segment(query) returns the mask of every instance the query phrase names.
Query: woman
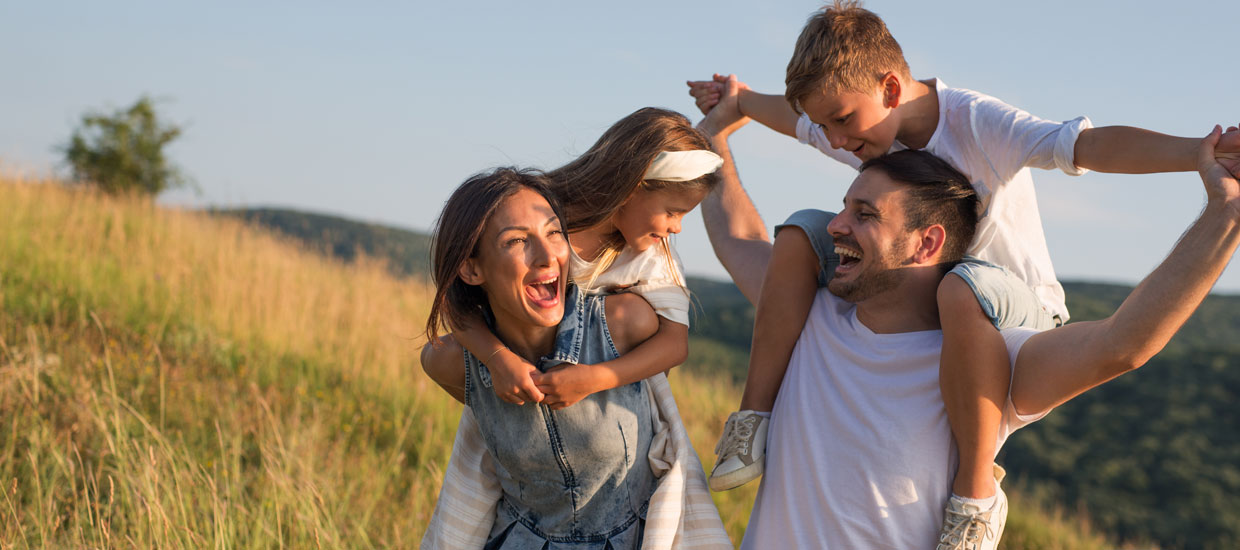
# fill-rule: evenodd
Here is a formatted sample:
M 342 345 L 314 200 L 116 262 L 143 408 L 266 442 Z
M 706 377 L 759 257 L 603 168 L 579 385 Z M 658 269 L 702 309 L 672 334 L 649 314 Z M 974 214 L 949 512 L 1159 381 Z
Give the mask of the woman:
M 672 493 L 705 484 L 699 464 L 684 464 L 688 443 L 668 393 L 641 380 L 591 394 L 570 407 L 555 410 L 545 405 L 520 406 L 504 401 L 491 390 L 487 359 L 473 356 L 446 337 L 443 347 L 423 353 L 454 353 L 465 366 L 458 379 L 439 383 L 467 406 L 434 518 L 423 541 L 423 548 L 475 547 L 498 548 L 641 548 L 647 532 L 646 517 L 664 518 L 669 509 L 677 514 L 670 538 L 666 529 L 655 529 L 654 539 L 677 541 L 681 524 L 697 526 L 696 540 L 730 546 L 713 507 L 705 511 L 663 506 L 660 502 L 685 499 L 657 499 L 652 510 L 652 498 L 671 478 Z M 436 231 L 433 256 L 437 290 L 426 332 L 434 343 L 442 325 L 458 330 L 484 322 L 507 347 L 542 370 L 566 363 L 598 364 L 613 359 L 655 333 L 660 323 L 649 305 L 637 295 L 587 296 L 567 282 L 569 250 L 558 209 L 542 178 L 529 172 L 502 169 L 467 180 L 448 200 Z M 481 431 L 486 453 L 462 449 L 468 430 Z M 462 455 L 479 457 L 476 463 L 460 464 Z

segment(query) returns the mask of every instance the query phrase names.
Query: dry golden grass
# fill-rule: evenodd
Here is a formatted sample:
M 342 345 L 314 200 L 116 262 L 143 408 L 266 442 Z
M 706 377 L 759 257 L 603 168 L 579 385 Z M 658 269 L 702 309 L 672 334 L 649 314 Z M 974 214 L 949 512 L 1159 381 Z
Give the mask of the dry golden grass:
M 343 265 L 234 220 L 158 207 L 144 199 L 107 197 L 50 182 L 0 176 L 0 504 L 0 548 L 410 548 L 418 545 L 437 495 L 461 407 L 423 377 L 416 358 L 429 292 L 422 283 L 395 278 L 375 260 Z M 696 340 L 689 364 L 672 372 L 672 385 L 690 435 L 708 470 L 722 421 L 739 400 L 739 389 L 718 365 L 737 360 L 733 352 Z M 758 484 L 714 496 L 734 542 L 740 542 Z M 1051 548 L 1097 548 L 1039 536 Z
M 106 197 L 45 182 L 8 180 L 0 182 L 0 328 L 0 414 L 6 428 L 0 442 L 0 547 L 410 547 L 415 546 L 429 517 L 460 409 L 423 377 L 416 360 L 419 326 L 425 319 L 427 291 L 422 284 L 394 278 L 376 261 L 343 266 L 235 221 L 157 207 L 142 199 Z

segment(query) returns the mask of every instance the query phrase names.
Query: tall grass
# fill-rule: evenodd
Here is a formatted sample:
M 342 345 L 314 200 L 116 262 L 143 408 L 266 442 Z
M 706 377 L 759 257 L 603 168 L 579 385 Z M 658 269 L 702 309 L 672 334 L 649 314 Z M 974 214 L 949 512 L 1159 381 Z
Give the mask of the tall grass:
M 234 220 L 157 207 L 143 199 L 107 197 L 49 182 L 0 177 L 0 495 L 0 548 L 410 548 L 418 545 L 438 492 L 461 407 L 427 381 L 417 363 L 418 333 L 426 315 L 428 292 L 421 282 L 395 278 L 378 262 L 366 260 L 345 266 Z M 715 437 L 740 395 L 725 366 L 744 359 L 720 345 L 694 339 L 690 363 L 672 372 L 672 384 L 690 436 L 709 470 Z M 1097 536 L 1070 540 L 1037 515 L 1009 527 L 1010 548 L 1101 548 Z M 740 542 L 758 484 L 714 496 L 734 542 Z
M 425 317 L 427 294 L 422 284 L 393 278 L 375 261 L 343 266 L 233 221 L 159 208 L 142 199 L 105 197 L 44 182 L 0 182 L 0 366 L 0 488 L 0 546 L 20 548 L 67 547 L 199 548 L 204 547 L 415 547 L 431 511 L 459 409 L 424 379 L 416 360 L 418 326 Z

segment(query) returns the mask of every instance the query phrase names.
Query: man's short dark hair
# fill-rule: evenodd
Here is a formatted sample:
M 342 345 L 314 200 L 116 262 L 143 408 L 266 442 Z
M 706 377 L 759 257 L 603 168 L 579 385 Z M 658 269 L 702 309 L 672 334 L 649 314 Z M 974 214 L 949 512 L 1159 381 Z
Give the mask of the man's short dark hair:
M 954 263 L 962 259 L 974 237 L 979 218 L 979 197 L 967 178 L 945 161 L 925 151 L 903 150 L 868 160 L 861 165 L 860 170 L 879 169 L 893 180 L 906 186 L 910 192 L 904 205 L 906 218 L 906 230 L 920 230 L 935 224 L 942 225 L 947 233 L 943 249 L 943 260 Z

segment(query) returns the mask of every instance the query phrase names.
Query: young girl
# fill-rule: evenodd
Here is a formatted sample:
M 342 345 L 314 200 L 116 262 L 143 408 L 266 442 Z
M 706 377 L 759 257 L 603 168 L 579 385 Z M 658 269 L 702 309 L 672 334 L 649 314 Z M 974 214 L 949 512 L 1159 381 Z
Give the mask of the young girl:
M 540 416 L 550 422 L 561 414 L 573 418 L 598 410 L 595 401 L 611 399 L 615 388 L 648 387 L 654 436 L 625 442 L 625 456 L 649 467 L 657 480 L 653 491 L 637 497 L 642 528 L 637 544 L 644 548 L 732 548 L 705 486 L 705 475 L 689 441 L 662 371 L 682 362 L 687 352 L 688 297 L 676 258 L 665 238 L 680 231 L 680 218 L 698 204 L 716 181 L 713 173 L 723 161 L 709 150 L 706 140 L 681 114 L 647 107 L 615 123 L 582 157 L 546 175 L 557 197 L 565 203 L 563 222 L 570 235 L 569 268 L 581 291 L 596 294 L 623 291 L 640 296 L 658 313 L 656 334 L 623 355 L 582 353 L 556 365 L 539 361 L 545 372 L 532 365 L 530 352 L 518 353 L 511 338 L 497 336 L 478 315 L 447 317 L 454 332 L 443 345 L 423 348 L 423 366 L 431 377 L 461 402 L 481 391 L 506 404 L 476 410 L 472 404 L 464 411 L 435 513 L 423 540 L 422 549 L 504 547 L 512 536 L 515 545 L 536 544 L 529 526 L 557 513 L 514 513 L 513 496 L 504 480 L 536 472 L 515 471 L 503 462 L 512 458 L 495 449 L 495 423 L 511 415 Z M 613 546 L 633 543 L 630 525 L 603 538 L 591 537 L 593 547 L 604 541 Z M 554 299 L 548 285 L 536 281 L 521 288 L 534 303 Z M 473 371 L 484 373 L 494 393 L 464 381 L 484 376 L 462 373 L 462 356 L 474 358 Z M 589 517 L 582 521 L 594 525 L 600 519 L 576 507 L 585 499 L 561 497 L 555 501 Z M 607 459 L 582 462 L 590 472 L 572 474 L 596 478 Z M 547 431 L 510 429 L 535 443 L 550 435 Z M 573 540 L 553 537 L 552 547 L 573 546 Z M 577 345 L 590 347 L 592 331 L 586 330 Z M 562 441 L 572 442 L 600 434 L 588 432 Z M 585 423 L 603 431 L 610 421 Z M 566 311 L 560 338 L 572 321 Z M 607 325 L 626 321 L 614 319 L 608 306 Z M 583 399 L 590 403 L 565 409 Z M 557 342 L 556 356 L 564 357 Z M 538 400 L 540 406 L 521 405 Z
M 527 402 L 542 403 L 555 410 L 570 406 L 589 394 L 619 385 L 622 379 L 639 380 L 667 370 L 683 362 L 687 356 L 688 314 L 689 300 L 677 258 L 666 238 L 681 231 L 681 218 L 699 204 L 716 182 L 715 172 L 723 160 L 711 151 L 706 138 L 677 112 L 646 107 L 631 114 L 611 126 L 587 152 L 575 160 L 546 174 L 554 195 L 562 202 L 572 250 L 570 275 L 584 293 L 634 292 L 646 299 L 659 315 L 659 330 L 652 338 L 618 359 L 599 364 L 557 368 L 544 373 L 517 355 L 480 323 L 465 323 L 453 333 L 455 341 L 488 364 L 493 390 L 501 399 L 518 406 Z M 422 363 L 429 376 L 442 385 L 461 365 L 436 359 L 434 352 Z

